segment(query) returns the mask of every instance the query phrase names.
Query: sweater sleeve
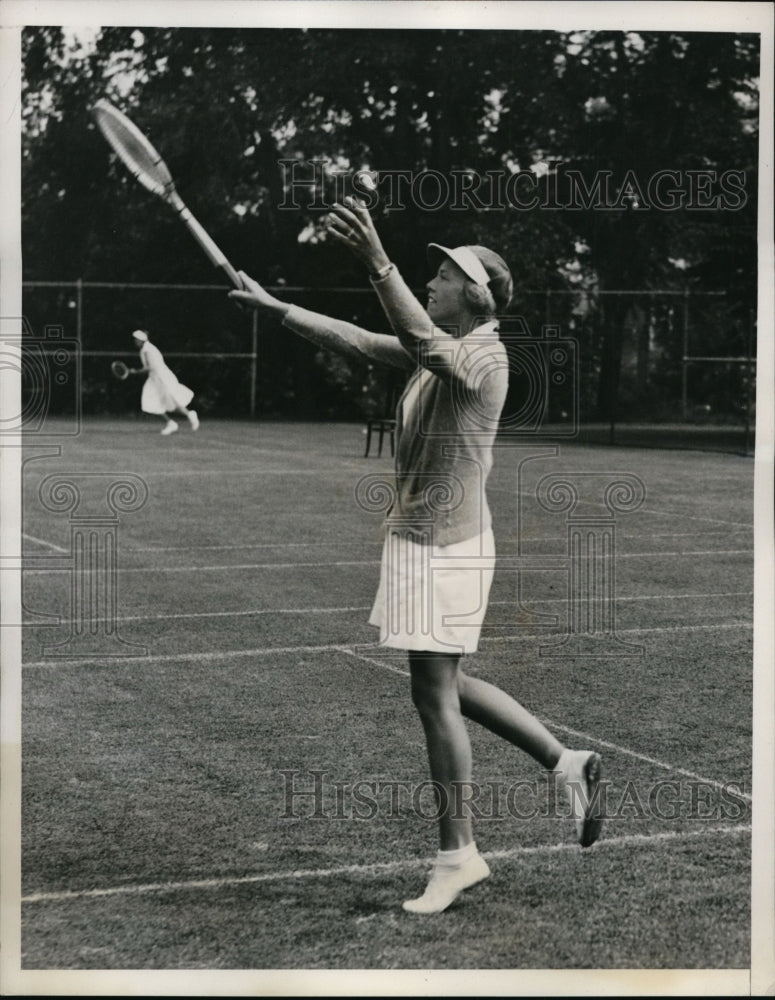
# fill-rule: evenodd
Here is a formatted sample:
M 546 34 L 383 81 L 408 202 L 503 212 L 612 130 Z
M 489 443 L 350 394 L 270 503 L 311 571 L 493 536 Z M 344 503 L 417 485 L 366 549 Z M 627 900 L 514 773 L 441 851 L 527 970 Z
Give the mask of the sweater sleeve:
M 363 358 L 400 369 L 413 370 L 416 364 L 396 336 L 374 333 L 350 323 L 307 310 L 297 306 L 291 306 L 283 319 L 283 325 L 319 346 L 352 357 Z
M 478 395 L 481 382 L 481 362 L 483 358 L 482 346 L 475 336 L 456 337 L 435 326 L 425 310 L 394 266 L 385 278 L 371 280 L 393 330 L 406 351 L 416 363 L 429 370 L 447 382 L 456 382 L 468 392 Z

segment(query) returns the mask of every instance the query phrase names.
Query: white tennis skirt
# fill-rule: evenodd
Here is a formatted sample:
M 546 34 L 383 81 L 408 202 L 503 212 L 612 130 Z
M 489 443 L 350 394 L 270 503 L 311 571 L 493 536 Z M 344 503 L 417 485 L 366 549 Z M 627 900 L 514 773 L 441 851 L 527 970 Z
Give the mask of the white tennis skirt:
M 435 651 L 459 654 L 474 652 L 477 648 L 494 573 L 495 549 L 493 531 L 489 529 L 476 537 L 444 547 L 419 544 L 388 530 L 383 549 L 379 585 L 369 622 L 380 629 L 380 645 L 412 651 Z
M 161 415 L 168 412 L 173 412 L 179 408 L 185 407 L 192 401 L 194 393 L 191 389 L 182 385 L 170 371 L 166 378 L 154 373 L 150 374 L 144 383 L 141 395 L 141 410 L 146 413 Z

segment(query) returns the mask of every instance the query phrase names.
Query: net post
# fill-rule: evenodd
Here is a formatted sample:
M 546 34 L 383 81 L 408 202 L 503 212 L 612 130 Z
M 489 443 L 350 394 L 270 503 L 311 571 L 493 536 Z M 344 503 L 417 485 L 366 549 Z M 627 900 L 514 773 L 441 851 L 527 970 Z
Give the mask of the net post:
M 251 365 L 250 392 L 250 414 L 251 418 L 255 418 L 256 404 L 257 374 L 257 354 L 258 332 L 258 318 L 256 310 L 252 310 L 252 320 L 251 324 L 252 328 Z
M 755 370 L 753 360 L 753 346 L 755 334 L 755 319 L 753 309 L 748 310 L 748 331 L 746 375 L 745 420 L 745 456 L 749 457 L 751 453 L 751 406 L 753 374 Z
M 77 349 L 80 355 L 83 345 L 82 335 L 83 331 L 83 280 L 81 276 L 76 281 L 76 335 Z M 82 377 L 78 379 L 78 413 L 83 414 L 83 380 Z M 81 363 L 79 359 L 79 367 Z
M 689 289 L 685 288 L 683 295 L 683 338 L 682 365 L 682 421 L 688 420 L 688 377 L 689 335 Z
M 616 442 L 616 428 L 618 393 L 618 384 L 620 377 L 617 366 L 621 367 L 621 347 L 617 356 L 617 349 L 614 343 L 613 336 L 609 340 L 608 360 L 609 366 L 609 412 L 608 443 L 612 448 Z M 617 330 L 617 335 L 620 339 L 624 334 Z

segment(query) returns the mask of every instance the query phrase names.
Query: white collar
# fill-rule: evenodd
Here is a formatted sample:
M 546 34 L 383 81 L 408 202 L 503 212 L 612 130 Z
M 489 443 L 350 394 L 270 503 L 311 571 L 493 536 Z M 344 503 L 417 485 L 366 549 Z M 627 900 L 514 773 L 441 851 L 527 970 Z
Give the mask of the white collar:
M 466 337 L 474 335 L 481 336 L 487 336 L 497 332 L 498 328 L 498 323 L 497 319 L 493 319 L 482 324 L 476 327 L 467 334 Z

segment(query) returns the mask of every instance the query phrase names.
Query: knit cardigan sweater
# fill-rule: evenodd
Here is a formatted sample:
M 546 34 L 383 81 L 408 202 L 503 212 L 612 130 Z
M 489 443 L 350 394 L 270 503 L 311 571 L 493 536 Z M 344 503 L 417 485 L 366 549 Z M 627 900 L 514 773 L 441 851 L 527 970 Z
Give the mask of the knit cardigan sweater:
M 408 370 L 415 370 L 397 407 L 396 483 L 395 498 L 385 520 L 386 529 L 423 544 L 448 545 L 474 537 L 492 525 L 485 487 L 492 466 L 494 441 L 508 386 L 508 360 L 494 321 L 486 321 L 461 338 L 435 326 L 395 268 L 384 279 L 373 282 L 395 336 L 373 333 L 351 324 L 291 305 L 282 324 L 322 347 Z M 405 416 L 403 404 L 419 379 L 419 394 Z M 432 376 L 421 377 L 426 369 Z

